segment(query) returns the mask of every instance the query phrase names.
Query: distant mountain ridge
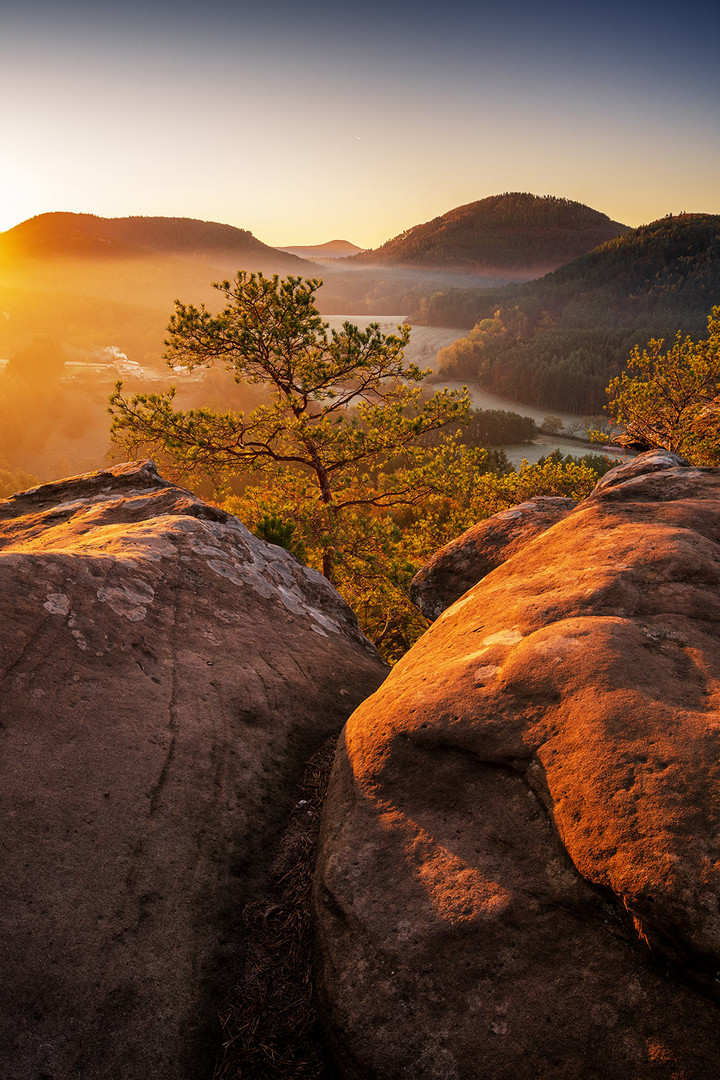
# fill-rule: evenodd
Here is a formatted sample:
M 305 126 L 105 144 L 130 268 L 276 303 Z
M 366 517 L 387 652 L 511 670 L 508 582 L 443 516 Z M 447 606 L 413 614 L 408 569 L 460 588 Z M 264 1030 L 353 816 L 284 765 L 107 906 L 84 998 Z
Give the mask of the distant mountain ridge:
M 471 270 L 481 273 L 503 273 L 519 277 L 533 277 L 569 262 L 602 243 L 628 231 L 628 227 L 583 204 L 566 199 L 515 192 L 508 192 L 458 207 L 424 224 L 418 225 L 389 240 L 379 248 L 362 253 L 353 260 L 356 264 L 379 264 L 410 267 L 436 267 Z
M 362 253 L 364 249 L 346 240 L 334 240 L 318 245 L 296 245 L 282 246 L 278 250 L 293 254 L 301 258 L 324 260 L 325 259 L 341 259 L 350 257 Z
M 264 244 L 246 230 L 220 223 L 187 218 L 140 216 L 105 218 L 94 215 L 63 212 L 51 212 L 31 218 L 0 235 L 0 249 L 17 257 L 53 256 L 99 258 L 104 257 L 119 258 L 140 257 L 144 254 L 163 255 L 193 260 L 236 270 L 240 267 L 253 271 L 303 273 L 309 265 L 297 257 Z

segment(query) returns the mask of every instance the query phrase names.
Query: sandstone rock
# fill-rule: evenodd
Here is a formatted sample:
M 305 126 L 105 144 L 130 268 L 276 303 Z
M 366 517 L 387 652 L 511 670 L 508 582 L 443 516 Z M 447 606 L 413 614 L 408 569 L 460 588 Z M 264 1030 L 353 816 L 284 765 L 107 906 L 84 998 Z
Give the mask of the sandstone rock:
M 611 472 L 576 510 L 511 558 L 444 613 L 348 722 L 338 752 L 325 808 L 315 892 L 318 980 L 341 1075 L 352 1078 L 459 1080 L 704 1080 L 720 1073 L 720 470 L 685 468 L 675 459 L 649 454 Z
M 120 467 L 39 488 L 0 503 L 0 607 L 2 870 L 0 877 L 0 1070 L 3 1080 L 192 1080 L 212 1076 L 218 1005 L 240 969 L 244 944 L 238 937 L 238 917 L 244 903 L 262 892 L 267 866 L 307 758 L 383 678 L 387 668 L 359 630 L 353 615 L 326 581 L 283 550 L 257 540 L 237 520 L 161 479 L 151 462 Z
M 434 620 L 475 584 L 517 552 L 527 543 L 569 514 L 577 504 L 572 498 L 538 497 L 496 514 L 472 527 L 455 540 L 439 550 L 415 576 L 410 584 L 410 598 L 428 619 Z

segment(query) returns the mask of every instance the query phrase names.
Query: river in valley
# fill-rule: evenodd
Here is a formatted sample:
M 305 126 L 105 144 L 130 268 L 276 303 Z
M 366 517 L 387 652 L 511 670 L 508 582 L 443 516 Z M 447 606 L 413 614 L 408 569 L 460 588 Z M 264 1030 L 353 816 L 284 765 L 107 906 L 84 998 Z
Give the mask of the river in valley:
M 561 433 L 557 435 L 539 434 L 533 444 L 509 445 L 504 447 L 510 462 L 517 468 L 525 458 L 531 464 L 558 448 L 564 454 L 579 456 L 588 453 L 601 453 L 621 461 L 630 456 L 618 447 L 605 447 L 577 439 L 564 438 Z M 405 354 L 406 359 L 421 367 L 437 371 L 437 356 L 439 351 L 468 332 L 457 328 L 413 326 L 409 345 Z M 489 393 L 475 385 L 468 387 L 473 408 L 511 411 L 534 419 L 539 426 L 550 410 L 541 407 L 526 405 Z M 378 323 L 384 334 L 396 333 L 403 320 L 403 316 L 383 316 L 351 315 L 347 316 L 325 316 L 324 320 L 335 330 L 339 331 L 344 323 L 348 322 L 364 329 L 371 323 Z M 579 436 L 583 431 L 582 416 L 553 410 L 552 415 L 561 418 L 566 432 L 577 431 Z M 443 384 L 452 389 L 460 389 L 462 384 L 453 380 Z

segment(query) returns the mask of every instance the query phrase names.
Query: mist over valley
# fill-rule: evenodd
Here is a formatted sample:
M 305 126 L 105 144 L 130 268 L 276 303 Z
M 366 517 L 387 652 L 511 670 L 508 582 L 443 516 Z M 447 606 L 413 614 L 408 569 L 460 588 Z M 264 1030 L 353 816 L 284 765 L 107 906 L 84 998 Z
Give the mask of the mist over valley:
M 202 220 L 144 217 L 108 219 L 86 214 L 51 213 L 32 218 L 0 235 L 0 358 L 0 463 L 5 491 L 34 478 L 44 480 L 96 467 L 109 459 L 105 401 L 117 378 L 131 389 L 178 387 L 179 400 L 188 408 L 228 401 L 243 409 L 253 400 L 219 368 L 204 374 L 168 371 L 163 356 L 167 324 L 175 300 L 217 305 L 213 282 L 232 276 L 240 269 L 323 279 L 317 305 L 333 330 L 348 320 L 364 327 L 378 320 L 386 333 L 408 320 L 415 326 L 406 356 L 451 386 L 469 382 L 476 407 L 514 409 L 540 422 L 548 411 L 561 416 L 568 431 L 583 417 L 601 413 L 608 378 L 620 370 L 631 348 L 658 332 L 699 331 L 712 302 L 720 296 L 719 217 L 687 215 L 633 231 L 571 200 L 510 193 L 461 207 L 393 238 L 376 251 L 363 251 L 347 240 L 295 247 L 313 260 L 265 245 L 246 230 Z M 550 373 L 541 348 L 550 349 L 558 376 Z M 47 348 L 63 361 L 44 365 L 41 354 Z M 563 268 L 544 273 L 553 261 Z

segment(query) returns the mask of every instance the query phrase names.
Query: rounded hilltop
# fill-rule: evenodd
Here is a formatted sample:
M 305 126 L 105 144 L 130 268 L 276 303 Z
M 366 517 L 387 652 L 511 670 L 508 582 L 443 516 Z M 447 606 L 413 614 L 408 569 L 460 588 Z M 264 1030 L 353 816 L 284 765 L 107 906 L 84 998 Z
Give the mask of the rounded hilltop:
M 355 262 L 404 266 L 462 269 L 480 272 L 504 272 L 520 277 L 537 276 L 575 259 L 595 247 L 627 231 L 628 227 L 585 205 L 568 199 L 515 192 L 507 192 L 458 207 L 424 224 L 417 225 L 389 240 L 380 247 L 357 256 Z

